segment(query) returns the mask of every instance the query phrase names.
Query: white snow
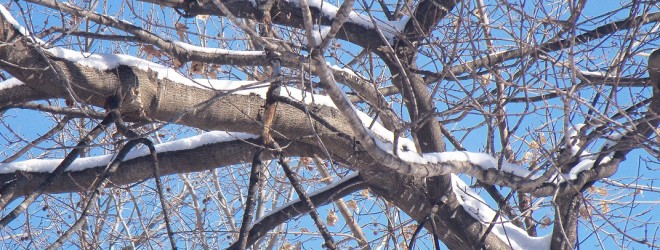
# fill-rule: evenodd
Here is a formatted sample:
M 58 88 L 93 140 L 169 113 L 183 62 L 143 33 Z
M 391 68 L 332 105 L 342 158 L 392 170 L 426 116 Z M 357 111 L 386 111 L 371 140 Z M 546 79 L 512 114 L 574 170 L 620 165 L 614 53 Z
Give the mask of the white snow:
M 409 18 L 403 18 L 399 21 L 392 21 L 388 22 L 375 19 L 375 26 L 370 17 L 365 15 L 360 14 L 352 10 L 349 14 L 347 22 L 356 24 L 368 29 L 375 29 L 377 24 L 377 26 L 383 33 L 388 40 L 393 41 L 394 37 L 403 30 Z M 321 14 L 332 20 L 336 17 L 337 12 L 339 9 L 338 7 L 322 0 L 308 0 L 308 4 L 310 7 L 314 7 L 320 10 Z M 300 8 L 300 4 L 299 0 L 285 0 L 291 3 Z
M 17 21 L 3 5 L 0 5 L 0 12 L 9 23 L 22 34 L 25 36 L 29 36 L 30 34 L 30 32 L 24 27 L 17 22 Z
M 510 242 L 512 249 L 550 249 L 551 234 L 539 237 L 534 237 L 528 236 L 524 230 L 503 219 L 500 214 L 491 232 L 506 243 Z M 453 191 L 456 195 L 460 204 L 472 217 L 487 225 L 492 222 L 496 214 L 494 210 L 490 208 L 480 196 L 472 190 L 457 176 L 453 174 L 451 176 Z
M 1 82 L 0 83 L 0 90 L 7 89 L 24 84 L 23 82 L 15 78 L 11 78 Z
M 452 161 L 467 162 L 480 167 L 485 170 L 491 169 L 498 169 L 498 162 L 495 158 L 488 154 L 464 151 L 454 151 L 452 152 L 430 153 L 424 154 L 424 158 L 426 159 L 431 163 L 451 162 Z M 529 177 L 533 179 L 540 176 L 531 176 L 532 172 L 521 166 L 504 161 L 502 162 L 501 171 L 513 174 L 520 177 Z
M 572 155 L 574 155 L 578 153 L 580 149 L 578 145 L 580 141 L 578 137 L 579 136 L 579 132 L 586 124 L 579 123 L 581 124 L 577 124 L 570 127 L 569 128 L 567 132 L 568 138 L 571 145 L 569 145 L 569 149 L 571 150 Z M 583 151 L 581 155 L 585 155 L 586 151 L 587 150 Z
M 580 172 L 592 169 L 598 156 L 590 153 L 587 149 L 581 151 L 579 159 L 580 161 L 572 168 L 568 174 L 556 174 L 550 178 L 550 182 L 558 184 L 570 180 L 575 180 Z M 580 131 L 586 124 L 577 124 L 569 127 L 567 135 L 570 143 L 573 143 L 569 147 L 573 156 L 577 154 L 581 148 L 577 145 L 580 141 L 578 137 Z M 612 145 L 624 135 L 619 132 L 615 131 L 605 138 L 605 143 L 602 145 L 605 150 Z M 600 164 L 609 162 L 612 158 L 613 152 L 601 159 Z
M 187 50 L 208 53 L 215 53 L 232 55 L 255 56 L 262 56 L 266 54 L 264 51 L 240 51 L 224 49 L 207 47 L 202 47 L 183 42 L 170 40 L 173 43 Z
M 341 71 L 346 73 L 352 76 L 364 79 L 366 78 L 362 75 L 348 68 L 343 68 L 337 65 L 330 64 L 329 62 L 326 62 L 326 65 L 330 68 L 336 71 Z
M 580 74 L 587 76 L 605 77 L 609 76 L 608 75 L 608 74 L 604 72 L 594 71 L 588 71 L 582 70 L 581 69 Z
M 319 46 L 322 42 L 324 38 L 325 39 L 331 28 L 330 26 L 318 25 L 314 25 L 312 32 L 312 35 L 314 39 L 314 44 Z M 308 44 L 306 35 L 303 40 L 303 44 L 309 45 Z
M 187 138 L 155 145 L 156 151 L 159 153 L 177 151 L 196 148 L 204 145 L 235 140 L 241 140 L 257 138 L 257 135 L 242 133 L 232 133 L 221 131 L 212 131 Z M 62 159 L 33 159 L 24 161 L 8 163 L 0 163 L 0 174 L 12 173 L 16 171 L 35 172 L 51 172 L 61 163 Z M 81 158 L 76 159 L 66 170 L 71 172 L 84 170 L 90 168 L 108 165 L 113 159 L 114 155 L 97 156 Z M 148 155 L 150 151 L 146 148 L 141 148 L 132 151 L 123 159 L 125 161 L 139 157 Z
M 192 80 L 182 75 L 172 68 L 145 60 L 128 55 L 120 54 L 94 53 L 79 52 L 58 47 L 48 49 L 48 51 L 55 56 L 85 66 L 95 68 L 101 70 L 108 70 L 116 68 L 121 65 L 130 66 L 146 71 L 154 71 L 159 79 L 165 78 L 176 82 L 188 85 L 196 85 Z

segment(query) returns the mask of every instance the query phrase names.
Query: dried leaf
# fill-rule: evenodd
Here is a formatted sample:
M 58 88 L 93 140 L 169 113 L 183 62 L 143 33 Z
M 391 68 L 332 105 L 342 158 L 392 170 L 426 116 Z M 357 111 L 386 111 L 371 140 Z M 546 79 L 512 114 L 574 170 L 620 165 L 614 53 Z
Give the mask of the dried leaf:
M 545 143 L 546 145 L 547 141 L 546 137 L 544 133 L 540 133 L 539 136 L 539 142 L 544 145 Z
M 592 215 L 591 207 L 585 208 L 587 207 L 581 206 L 579 210 L 579 214 L 583 219 L 587 219 L 591 217 Z
M 326 223 L 330 226 L 334 226 L 338 220 L 338 218 L 334 211 L 335 210 L 330 209 L 326 218 Z
M 541 228 L 546 228 L 552 224 L 552 222 L 548 217 L 544 217 L 541 221 Z
M 602 212 L 606 214 L 610 212 L 609 206 L 607 201 L 601 201 L 601 206 Z
M 302 164 L 304 166 L 309 166 L 311 164 L 312 160 L 312 158 L 310 157 L 304 157 L 300 158 L 300 164 Z
M 415 230 L 417 229 L 418 225 L 419 224 L 409 224 L 411 225 L 404 226 L 403 229 L 403 235 L 405 239 L 410 239 L 412 236 Z
M 147 45 L 143 47 L 142 46 L 142 51 L 144 51 L 145 52 L 147 56 L 147 60 L 151 60 L 154 57 L 158 57 L 162 56 L 162 52 L 157 49 L 152 45 Z
M 173 63 L 175 67 L 175 68 L 179 68 L 183 67 L 183 63 L 177 59 L 175 58 L 173 58 Z
M 371 199 L 370 196 L 369 190 L 368 189 L 364 189 L 361 191 L 361 195 L 366 198 L 369 199 Z
M 218 77 L 216 71 L 211 70 L 205 75 L 208 77 L 212 79 L 217 79 Z
M 534 153 L 531 151 L 527 151 L 523 156 L 522 161 L 526 163 L 527 163 L 531 162 L 534 156 Z
M 533 141 L 529 143 L 529 148 L 532 149 L 538 149 L 539 147 L 539 146 L 538 142 L 534 141 Z
M 600 187 L 593 187 L 593 186 L 588 188 L 588 192 L 597 194 L 603 196 L 607 196 L 608 194 L 608 193 L 607 189 Z
M 359 212 L 359 207 L 358 209 L 357 202 L 355 200 L 351 200 L 347 202 L 347 206 L 353 210 L 357 212 Z
M 196 74 L 204 74 L 205 72 L 205 64 L 200 62 L 194 61 L 193 61 L 190 68 L 191 73 Z
M 332 182 L 333 178 L 332 176 L 328 176 L 328 177 L 323 178 L 318 181 L 322 182 Z
M 207 21 L 210 16 L 208 15 L 197 15 L 196 18 L 201 20 L 203 21 Z
M 182 24 L 177 22 L 175 25 L 176 32 L 182 42 L 183 41 L 186 39 L 186 33 L 188 29 L 185 24 Z
M 292 250 L 293 248 L 293 247 L 289 242 L 285 242 L 280 246 L 279 250 Z

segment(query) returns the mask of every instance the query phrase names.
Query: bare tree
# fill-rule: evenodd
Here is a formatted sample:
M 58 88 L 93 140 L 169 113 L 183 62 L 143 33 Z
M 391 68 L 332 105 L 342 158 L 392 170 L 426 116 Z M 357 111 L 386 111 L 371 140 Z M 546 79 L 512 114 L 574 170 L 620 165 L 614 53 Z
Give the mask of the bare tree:
M 255 0 L 251 1 L 185 0 L 70 1 L 32 0 L 5 3 L 0 18 L 0 124 L 3 162 L 0 166 L 1 237 L 5 248 L 247 248 L 280 249 L 309 248 L 439 248 L 441 243 L 451 249 L 571 249 L 580 247 L 658 247 L 658 170 L 660 166 L 660 98 L 659 5 L 653 1 L 623 1 L 620 5 L 595 1 L 460 1 L 444 0 L 388 1 Z

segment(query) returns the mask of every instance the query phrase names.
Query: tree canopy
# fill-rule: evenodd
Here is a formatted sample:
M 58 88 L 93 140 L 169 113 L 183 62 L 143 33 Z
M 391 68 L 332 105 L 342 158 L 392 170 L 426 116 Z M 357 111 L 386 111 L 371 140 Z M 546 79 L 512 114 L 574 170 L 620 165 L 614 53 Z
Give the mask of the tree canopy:
M 571 249 L 579 247 L 658 247 L 658 170 L 660 166 L 660 6 L 654 2 L 603 3 L 596 1 L 485 1 L 423 0 L 411 1 L 235 0 L 175 0 L 77 1 L 29 0 L 8 2 L 0 6 L 0 144 L 0 195 L 2 244 L 8 248 L 223 248 L 240 249 L 251 248 L 406 249 L 410 248 L 491 249 Z

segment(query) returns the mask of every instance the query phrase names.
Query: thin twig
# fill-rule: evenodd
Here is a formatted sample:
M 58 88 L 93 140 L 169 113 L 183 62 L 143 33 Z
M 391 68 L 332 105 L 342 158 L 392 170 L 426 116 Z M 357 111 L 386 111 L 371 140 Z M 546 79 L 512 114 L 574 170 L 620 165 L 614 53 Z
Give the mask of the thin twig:
M 104 120 L 93 129 L 85 136 L 81 140 L 46 179 L 12 211 L 0 220 L 0 228 L 4 228 L 8 223 L 17 218 L 19 214 L 26 210 L 28 206 L 32 203 L 52 184 L 54 180 L 61 176 L 87 146 L 90 143 L 108 126 L 114 122 L 119 113 L 115 110 L 109 112 Z M 4 193 L 0 198 L 0 208 L 4 208 L 7 204 L 7 198 Z M 8 188 L 4 190 L 11 190 L 14 188 Z M 16 183 L 12 183 L 11 185 L 16 185 Z
M 263 148 L 259 148 L 254 154 L 253 158 L 251 171 L 249 181 L 248 190 L 244 212 L 241 227 L 239 233 L 239 237 L 237 242 L 239 243 L 238 250 L 244 250 L 247 248 L 248 236 L 253 217 L 253 211 L 254 209 L 257 190 L 257 186 L 262 176 L 262 172 L 263 166 L 262 167 L 261 157 L 264 150 Z
M 305 192 L 299 180 L 286 162 L 284 158 L 283 154 L 280 154 L 279 161 L 280 164 L 285 173 L 301 200 L 305 202 L 310 209 L 310 215 L 315 223 L 325 241 L 325 247 L 329 249 L 336 249 L 336 245 L 332 237 L 324 223 L 322 222 L 320 217 L 314 205 L 307 194 Z
M 62 246 L 64 242 L 70 238 L 74 233 L 82 227 L 92 207 L 96 205 L 97 199 L 103 189 L 110 182 L 110 177 L 114 174 L 125 157 L 134 147 L 140 144 L 146 144 L 152 152 L 152 156 L 155 160 L 155 149 L 152 142 L 145 138 L 139 138 L 130 141 L 122 146 L 114 160 L 112 161 L 104 171 L 101 178 L 97 179 L 93 185 L 92 194 L 87 200 L 86 204 L 79 217 L 74 224 L 51 245 L 46 249 L 57 249 Z

